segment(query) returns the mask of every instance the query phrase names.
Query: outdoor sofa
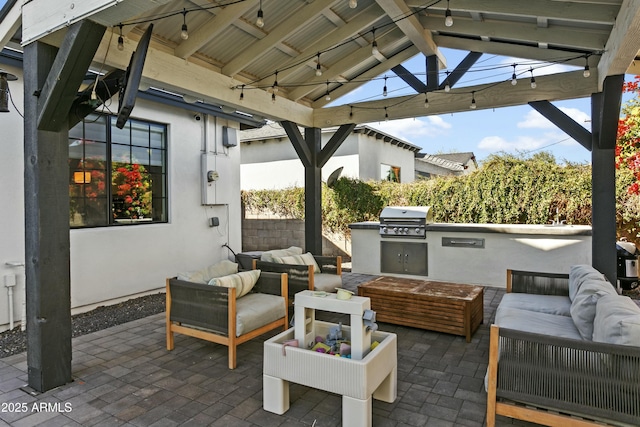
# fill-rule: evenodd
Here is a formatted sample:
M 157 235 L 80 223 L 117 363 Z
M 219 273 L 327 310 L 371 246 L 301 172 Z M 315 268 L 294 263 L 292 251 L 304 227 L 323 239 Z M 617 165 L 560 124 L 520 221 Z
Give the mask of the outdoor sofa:
M 168 351 L 174 349 L 174 332 L 228 346 L 228 369 L 235 369 L 236 363 L 237 346 L 274 329 L 281 328 L 285 331 L 288 327 L 287 311 L 288 305 L 287 274 L 265 272 L 256 270 L 238 272 L 237 264 L 229 261 L 223 261 L 202 270 L 180 274 L 176 277 L 166 279 L 166 338 Z
M 630 298 L 618 295 L 615 289 L 600 272 L 587 265 L 572 266 L 569 275 L 507 270 L 507 291 L 496 311 L 495 324 L 491 326 L 489 364 L 486 380 L 487 392 L 487 427 L 494 427 L 497 414 L 550 426 L 581 426 L 601 422 L 613 425 L 640 425 L 640 309 Z
M 329 292 L 336 292 L 336 288 L 342 288 L 342 260 L 340 256 L 321 256 L 304 253 L 301 247 L 292 246 L 288 248 L 266 251 L 261 254 L 260 259 L 252 259 L 252 268 L 261 270 L 288 274 L 289 291 L 291 296 L 298 292 L 305 290 L 313 290 Z

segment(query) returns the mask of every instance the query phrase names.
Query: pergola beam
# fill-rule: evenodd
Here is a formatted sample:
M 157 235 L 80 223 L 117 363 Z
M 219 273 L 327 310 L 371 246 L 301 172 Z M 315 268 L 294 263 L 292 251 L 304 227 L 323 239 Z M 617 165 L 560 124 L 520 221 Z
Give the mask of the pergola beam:
M 427 86 L 422 82 L 411 72 L 401 65 L 398 65 L 390 69 L 418 93 L 423 93 L 427 91 Z
M 440 85 L 438 89 L 443 90 L 448 83 L 451 88 L 455 85 L 482 55 L 482 53 L 478 52 L 469 52 L 465 57 L 458 65 L 446 78 Z
M 531 101 L 529 105 L 554 124 L 570 136 L 588 150 L 592 151 L 592 134 L 582 126 L 575 122 L 574 120 L 548 101 Z

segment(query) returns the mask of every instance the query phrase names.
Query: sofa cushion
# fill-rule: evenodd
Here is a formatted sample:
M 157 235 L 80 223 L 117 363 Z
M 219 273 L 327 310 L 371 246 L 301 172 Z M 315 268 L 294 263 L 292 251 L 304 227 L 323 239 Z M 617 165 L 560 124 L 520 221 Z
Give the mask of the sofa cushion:
M 226 287 L 228 288 L 235 287 L 236 291 L 236 298 L 238 299 L 249 293 L 253 288 L 259 278 L 261 270 L 247 270 L 235 274 L 214 278 L 208 283 L 209 285 Z
M 342 288 L 342 278 L 340 275 L 325 273 L 320 274 L 314 274 L 314 290 L 321 291 L 336 293 L 336 288 Z
M 574 265 L 570 267 L 569 280 L 569 298 L 573 301 L 580 287 L 586 279 L 604 280 L 604 275 L 590 265 Z
M 569 316 L 556 315 L 515 308 L 505 307 L 501 303 L 496 311 L 495 324 L 501 327 L 527 332 L 549 335 L 571 339 L 582 340 L 582 337 Z
M 592 340 L 594 320 L 596 313 L 596 305 L 599 299 L 606 295 L 617 295 L 616 290 L 607 282 L 601 279 L 586 278 L 577 291 L 571 305 L 571 316 L 576 327 L 584 339 L 588 340 Z
M 602 342 L 612 344 L 627 345 L 640 347 L 640 309 L 633 300 L 628 297 L 616 295 L 607 295 L 599 299 L 596 308 L 596 313 L 594 322 L 593 341 Z
M 209 266 L 203 269 L 184 273 L 180 273 L 176 276 L 179 280 L 183 280 L 195 283 L 206 284 L 211 281 L 211 279 L 237 273 L 238 271 L 238 264 L 227 260 L 223 260 L 215 264 Z
M 274 262 L 283 264 L 304 265 L 310 265 L 314 267 L 314 273 L 321 273 L 320 268 L 316 262 L 315 259 L 311 253 L 308 252 L 303 254 L 298 255 L 294 255 L 279 257 L 273 257 Z
M 571 300 L 565 296 L 518 293 L 506 293 L 503 297 L 499 305 L 507 307 L 538 312 L 566 316 L 571 316 L 570 310 L 571 306 Z
M 252 293 L 237 301 L 236 310 L 236 336 L 240 336 L 276 320 L 284 317 L 286 312 L 285 301 L 283 297 L 274 295 L 258 293 Z
M 275 262 L 273 257 L 280 257 L 294 255 L 299 255 L 303 253 L 302 248 L 292 246 L 285 249 L 272 250 L 263 252 L 261 256 L 261 261 L 270 262 Z

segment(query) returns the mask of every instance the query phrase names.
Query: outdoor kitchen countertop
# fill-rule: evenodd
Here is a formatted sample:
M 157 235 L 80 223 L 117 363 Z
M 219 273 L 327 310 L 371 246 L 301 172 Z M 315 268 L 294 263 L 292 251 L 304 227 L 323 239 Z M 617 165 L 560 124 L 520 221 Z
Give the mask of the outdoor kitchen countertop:
M 516 234 L 539 235 L 592 235 L 592 227 L 584 225 L 561 225 L 557 226 L 553 225 L 509 224 L 482 224 L 460 223 L 431 223 L 426 225 L 426 231 L 456 232 L 473 233 L 495 233 Z M 348 226 L 352 229 L 373 229 L 378 230 L 380 223 L 376 221 L 363 222 L 353 223 Z

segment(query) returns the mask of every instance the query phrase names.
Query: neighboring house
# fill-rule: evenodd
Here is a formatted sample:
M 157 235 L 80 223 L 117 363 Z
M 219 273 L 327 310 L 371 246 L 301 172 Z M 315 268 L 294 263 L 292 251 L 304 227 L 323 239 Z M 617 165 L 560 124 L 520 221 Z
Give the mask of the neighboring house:
M 322 169 L 322 178 L 325 182 L 332 172 L 342 167 L 341 176 L 356 178 L 363 180 L 383 180 L 388 179 L 400 182 L 413 182 L 415 175 L 415 155 L 421 148 L 366 125 L 356 127 Z M 296 186 L 304 187 L 304 168 L 284 129 L 276 123 L 271 122 L 261 128 L 240 132 L 241 150 L 241 186 L 243 190 L 270 189 L 279 189 Z M 326 144 L 334 133 L 336 129 L 322 129 L 322 143 Z
M 235 140 L 241 125 L 252 125 L 232 114 L 216 113 L 216 107 L 184 103 L 181 98 L 151 91 L 140 95 L 127 126 L 122 131 L 113 126 L 113 115 L 92 115 L 69 131 L 70 246 L 71 306 L 75 313 L 137 295 L 164 290 L 165 278 L 181 272 L 198 269 L 228 257 L 230 253 L 225 244 L 237 251 L 241 250 L 240 169 L 240 146 L 226 146 Z M 4 203 L 0 207 L 0 275 L 5 285 L 17 284 L 12 288 L 13 320 L 20 321 L 24 294 L 25 232 L 24 195 L 24 142 L 22 118 L 16 108 L 23 113 L 23 79 L 21 61 L 2 54 L 0 58 L 1 68 L 19 78 L 8 83 L 13 104 L 9 103 L 9 112 L 0 113 L 0 127 L 4 130 L 0 148 L 0 196 Z M 0 292 L 0 332 L 10 325 L 8 291 Z M 216 171 L 217 180 L 208 183 L 206 174 L 210 170 Z M 143 194 L 134 193 L 130 188 L 137 185 L 144 189 Z M 212 228 L 212 217 L 218 217 L 219 225 Z M 113 111 L 117 106 L 117 97 L 109 104 Z
M 424 153 L 420 153 L 416 154 L 415 171 L 416 179 L 422 179 L 442 175 L 463 175 L 471 173 L 478 168 L 475 156 L 472 152 L 466 152 L 464 153 L 453 153 L 432 155 Z

